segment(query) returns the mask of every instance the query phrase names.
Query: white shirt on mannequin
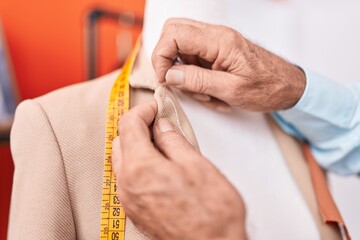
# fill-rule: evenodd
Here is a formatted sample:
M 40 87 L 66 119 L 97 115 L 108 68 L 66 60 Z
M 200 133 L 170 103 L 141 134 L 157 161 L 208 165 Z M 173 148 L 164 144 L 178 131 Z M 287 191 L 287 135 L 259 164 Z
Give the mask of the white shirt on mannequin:
M 182 105 L 192 125 L 198 140 L 202 153 L 214 163 L 228 178 L 241 193 L 247 206 L 247 217 L 246 228 L 250 239 L 319 239 L 319 234 L 314 221 L 288 169 L 274 137 L 265 119 L 263 114 L 234 110 L 229 114 L 218 113 L 205 108 L 195 101 L 186 97 L 179 97 Z M 229 25 L 230 10 L 234 3 L 230 1 L 204 0 L 185 0 L 181 1 L 169 0 L 148 0 L 145 12 L 145 23 L 143 33 L 143 45 L 149 58 L 159 38 L 162 27 L 167 19 L 173 17 L 184 17 L 211 23 Z M 299 231 L 299 225 L 304 230 Z

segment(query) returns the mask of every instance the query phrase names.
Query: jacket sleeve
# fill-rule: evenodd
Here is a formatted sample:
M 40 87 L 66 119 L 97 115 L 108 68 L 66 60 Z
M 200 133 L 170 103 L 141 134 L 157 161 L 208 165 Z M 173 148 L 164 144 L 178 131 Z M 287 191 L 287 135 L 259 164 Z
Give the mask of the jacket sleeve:
M 76 239 L 76 235 L 70 200 L 67 185 L 66 173 L 65 171 L 60 148 L 50 122 L 40 104 L 33 100 L 27 100 L 20 104 L 17 109 L 14 123 L 11 134 L 11 149 L 15 168 L 9 221 L 8 236 L 8 240 L 27 239 Z
M 360 173 L 360 82 L 347 86 L 339 84 L 306 69 L 304 69 L 307 79 L 306 87 L 303 95 L 299 101 L 294 107 L 284 111 L 273 113 L 273 117 L 285 131 L 301 140 L 309 141 L 312 152 L 319 163 L 322 167 L 344 175 Z

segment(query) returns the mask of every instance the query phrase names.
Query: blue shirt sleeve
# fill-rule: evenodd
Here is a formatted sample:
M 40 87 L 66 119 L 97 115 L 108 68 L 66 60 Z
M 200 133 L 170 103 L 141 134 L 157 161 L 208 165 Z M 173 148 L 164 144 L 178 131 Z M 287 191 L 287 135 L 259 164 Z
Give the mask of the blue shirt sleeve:
M 301 140 L 305 140 L 309 142 L 313 155 L 321 166 L 328 169 L 343 175 L 355 174 L 360 172 L 360 82 L 347 86 L 332 81 L 311 71 L 304 69 L 307 81 L 304 93 L 301 98 L 295 106 L 287 110 L 277 112 L 272 114 L 273 117 L 284 131 L 292 135 Z

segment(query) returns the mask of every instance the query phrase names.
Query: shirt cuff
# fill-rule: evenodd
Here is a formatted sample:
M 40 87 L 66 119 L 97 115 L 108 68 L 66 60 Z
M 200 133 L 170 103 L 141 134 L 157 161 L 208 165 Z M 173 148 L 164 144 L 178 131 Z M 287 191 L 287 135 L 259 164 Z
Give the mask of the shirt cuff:
M 337 133 L 333 132 L 323 133 L 323 130 L 334 129 L 350 128 L 357 105 L 357 98 L 351 89 L 346 86 L 327 79 L 320 75 L 306 69 L 303 69 L 306 76 L 306 86 L 302 96 L 295 106 L 287 110 L 277 112 L 274 119 L 281 118 L 281 120 L 288 123 L 292 128 L 296 129 L 297 134 L 301 134 L 304 138 L 313 142 L 328 140 L 326 138 Z

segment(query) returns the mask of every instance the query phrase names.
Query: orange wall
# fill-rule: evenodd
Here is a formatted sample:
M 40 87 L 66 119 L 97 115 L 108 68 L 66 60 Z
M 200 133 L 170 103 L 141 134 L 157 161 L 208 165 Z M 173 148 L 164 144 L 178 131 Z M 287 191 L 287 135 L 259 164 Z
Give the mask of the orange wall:
M 89 0 L 63 0 L 59 1 L 47 0 L 0 0 L 0 15 L 2 19 L 16 74 L 19 83 L 20 95 L 23 99 L 36 97 L 54 89 L 84 80 L 83 19 L 87 9 L 94 5 L 99 6 L 105 6 L 110 9 L 131 11 L 141 16 L 143 12 L 144 0 L 103 0 L 99 1 Z M 108 48 L 104 48 L 107 50 L 109 64 L 113 62 L 115 58 L 115 51 L 111 52 Z
M 132 12 L 141 17 L 143 13 L 145 0 L 62 0 L 58 1 L 52 0 L 0 0 L 0 13 L 14 68 L 21 99 L 33 98 L 63 86 L 83 81 L 85 77 L 84 61 L 83 28 L 85 13 L 93 6 L 103 6 L 114 11 L 121 10 Z M 0 239 L 5 239 L 6 225 L 12 173 L 13 169 L 8 145 L 1 145 L 0 150 L 0 188 Z M 117 60 L 114 41 L 118 26 L 114 24 L 104 25 L 100 30 L 102 37 L 99 57 L 102 62 L 100 68 L 101 73 L 109 72 L 116 66 Z M 136 34 L 141 30 L 136 28 Z

